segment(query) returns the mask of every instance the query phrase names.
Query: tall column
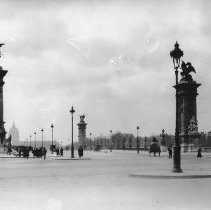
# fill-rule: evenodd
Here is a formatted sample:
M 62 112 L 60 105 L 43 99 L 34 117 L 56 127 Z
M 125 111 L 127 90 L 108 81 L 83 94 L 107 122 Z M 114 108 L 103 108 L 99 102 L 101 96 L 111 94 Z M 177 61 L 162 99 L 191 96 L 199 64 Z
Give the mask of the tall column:
M 3 101 L 3 90 L 4 80 L 3 82 L 4 77 L 7 73 L 7 70 L 3 70 L 2 66 L 0 66 L 0 144 L 1 146 L 4 145 L 5 141 L 6 133 L 4 126 L 4 116 Z
M 84 121 L 85 115 L 81 115 L 80 118 L 80 122 L 76 125 L 78 125 L 79 134 L 78 137 L 79 145 L 82 146 L 83 149 L 85 149 L 86 145 L 85 146 L 86 136 L 86 127 L 87 123 Z
M 196 81 L 192 80 L 187 80 L 181 79 L 181 80 L 178 85 L 179 108 L 179 130 L 181 141 L 181 148 L 183 152 L 184 152 L 188 151 L 188 147 L 191 142 L 191 140 L 189 137 L 189 127 L 191 119 L 193 118 L 197 121 L 196 98 L 198 94 L 196 89 L 202 84 L 198 84 Z

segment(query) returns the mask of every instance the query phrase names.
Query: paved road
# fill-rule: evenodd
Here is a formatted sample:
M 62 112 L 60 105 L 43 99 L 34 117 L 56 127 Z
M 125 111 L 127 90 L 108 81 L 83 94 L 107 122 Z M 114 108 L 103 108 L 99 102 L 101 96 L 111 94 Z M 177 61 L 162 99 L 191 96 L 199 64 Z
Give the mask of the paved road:
M 77 160 L 67 160 L 71 156 L 65 152 L 65 158 L 49 157 L 45 160 L 38 159 L 0 158 L 1 173 L 0 174 L 0 209 L 19 210 L 35 210 L 68 210 L 72 209 L 83 210 L 125 210 L 148 209 L 175 209 L 190 210 L 206 209 L 210 209 L 211 203 L 210 195 L 211 193 L 211 178 L 201 179 L 150 179 L 136 178 L 129 176 L 130 174 L 148 172 L 166 172 L 171 171 L 172 165 L 172 160 L 169 160 L 165 153 L 160 157 L 149 157 L 148 154 L 136 154 L 135 152 L 123 151 L 114 151 L 112 152 L 85 152 L 85 159 Z M 202 174 L 211 174 L 211 154 L 206 154 L 204 158 L 200 160 L 191 154 L 187 154 L 182 157 L 182 168 L 185 172 L 196 172 Z

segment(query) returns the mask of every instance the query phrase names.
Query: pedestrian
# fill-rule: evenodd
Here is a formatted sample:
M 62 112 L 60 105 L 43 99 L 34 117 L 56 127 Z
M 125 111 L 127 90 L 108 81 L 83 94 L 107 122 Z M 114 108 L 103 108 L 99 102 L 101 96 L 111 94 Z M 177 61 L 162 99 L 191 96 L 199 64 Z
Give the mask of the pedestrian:
M 78 155 L 80 159 L 83 155 L 83 150 L 82 146 L 79 146 L 78 151 Z
M 81 157 L 83 157 L 83 148 L 81 146 Z
M 26 157 L 28 160 L 29 156 L 29 148 L 27 146 L 26 151 Z
M 172 159 L 172 148 L 170 147 L 168 147 L 169 159 Z
M 19 152 L 19 157 L 21 157 L 21 149 L 19 147 L 18 154 Z
M 12 151 L 11 147 L 8 147 L 8 153 L 10 156 Z
M 60 151 L 60 155 L 63 156 L 63 148 L 61 146 Z
M 46 158 L 47 151 L 45 147 L 43 149 L 43 153 L 44 161 Z
M 199 147 L 197 155 L 197 158 L 201 158 L 202 156 L 201 151 L 202 153 L 202 149 L 203 148 Z
M 58 157 L 59 155 L 59 148 L 56 148 L 56 153 Z

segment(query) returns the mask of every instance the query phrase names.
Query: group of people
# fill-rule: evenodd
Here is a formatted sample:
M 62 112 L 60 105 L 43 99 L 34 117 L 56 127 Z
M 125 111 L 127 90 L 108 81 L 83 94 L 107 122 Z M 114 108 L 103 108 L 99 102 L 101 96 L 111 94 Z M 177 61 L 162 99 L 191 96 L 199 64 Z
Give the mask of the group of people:
M 63 156 L 63 148 L 61 147 L 60 149 L 58 148 L 55 149 L 56 155 L 59 156 Z
M 19 147 L 18 150 L 18 154 L 20 158 L 21 156 L 22 154 L 23 156 L 23 157 L 28 159 L 29 157 L 30 148 L 28 147 L 26 147 L 22 146 L 24 147 Z
M 41 147 L 39 148 L 34 148 L 32 151 L 33 157 L 40 158 L 42 158 L 42 156 L 45 160 L 46 158 L 47 151 L 45 147 Z
M 11 153 L 20 157 L 23 157 L 28 159 L 30 155 L 30 151 L 31 152 L 34 158 L 42 158 L 46 159 L 47 151 L 48 150 L 44 147 L 35 148 L 27 146 L 23 146 L 23 145 L 21 146 L 15 146 L 12 148 L 7 150 L 7 154 L 10 155 L 11 155 Z M 50 152 L 55 152 L 57 156 L 61 156 L 61 158 L 64 154 L 63 148 L 62 147 L 60 148 L 56 147 L 53 151 Z M 84 147 L 80 146 L 78 148 L 78 154 L 79 158 L 83 157 L 83 148 Z
M 46 159 L 47 149 L 45 147 L 35 148 L 24 146 L 19 146 L 16 150 L 18 151 L 18 155 L 19 157 L 23 156 L 23 157 L 28 159 L 30 155 L 30 153 L 31 151 L 34 158 L 36 157 L 37 158 L 42 158 L 42 156 L 45 160 Z

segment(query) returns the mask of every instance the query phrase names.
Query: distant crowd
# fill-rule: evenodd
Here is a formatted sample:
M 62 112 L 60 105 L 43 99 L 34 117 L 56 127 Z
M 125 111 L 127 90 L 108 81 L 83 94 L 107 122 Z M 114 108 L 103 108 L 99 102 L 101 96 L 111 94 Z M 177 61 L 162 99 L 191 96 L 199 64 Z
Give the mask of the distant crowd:
M 26 158 L 28 159 L 31 156 L 35 158 L 41 158 L 46 159 L 47 151 L 48 150 L 44 147 L 34 148 L 30 146 L 25 146 L 21 145 L 23 146 L 14 146 L 6 148 L 7 150 L 7 155 L 11 155 L 11 154 L 15 156 Z M 53 153 L 51 154 L 56 154 L 56 156 L 61 156 L 61 158 L 64 154 L 64 151 L 62 147 L 61 148 L 57 147 L 53 147 L 52 149 L 51 147 L 49 152 Z M 83 149 L 80 145 L 78 149 L 78 154 L 79 158 L 83 157 Z

